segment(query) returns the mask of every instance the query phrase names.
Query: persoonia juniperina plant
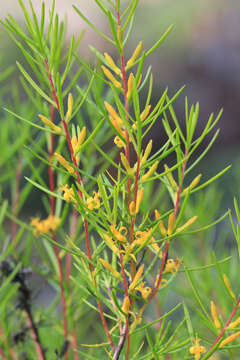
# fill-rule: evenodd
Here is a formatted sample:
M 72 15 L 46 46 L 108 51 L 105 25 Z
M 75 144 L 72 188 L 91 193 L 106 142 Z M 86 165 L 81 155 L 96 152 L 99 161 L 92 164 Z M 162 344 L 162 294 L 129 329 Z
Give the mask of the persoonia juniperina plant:
M 201 133 L 195 131 L 199 113 L 199 105 L 191 106 L 185 101 L 185 125 L 181 127 L 173 108 L 174 101 L 181 95 L 183 87 L 173 96 L 168 95 L 168 89 L 163 90 L 156 105 L 152 104 L 153 75 L 150 68 L 145 70 L 145 61 L 162 43 L 172 28 L 172 25 L 150 49 L 145 49 L 141 40 L 128 59 L 125 50 L 130 35 L 134 27 L 134 18 L 138 0 L 94 0 L 109 22 L 111 35 L 105 35 L 91 23 L 77 7 L 73 7 L 82 20 L 111 45 L 115 58 L 92 47 L 90 48 L 99 60 L 95 69 L 78 55 L 79 40 L 72 37 L 67 51 L 64 38 L 66 28 L 54 11 L 54 1 L 47 17 L 43 1 L 39 20 L 30 2 L 30 13 L 22 0 L 18 0 L 25 17 L 26 32 L 9 16 L 2 24 L 22 51 L 30 67 L 28 71 L 19 62 L 17 65 L 22 75 L 22 83 L 30 102 L 36 107 L 36 118 L 30 119 L 11 110 L 6 111 L 33 126 L 35 136 L 41 143 L 37 151 L 32 141 L 30 148 L 26 143 L 28 152 L 36 157 L 32 165 L 35 177 L 26 180 L 42 191 L 49 198 L 48 214 L 45 218 L 33 217 L 30 222 L 33 241 L 47 243 L 46 249 L 54 264 L 47 275 L 54 282 L 62 308 L 60 321 L 56 323 L 57 335 L 63 341 L 60 348 L 54 345 L 55 355 L 44 331 L 39 331 L 34 313 L 27 298 L 22 308 L 31 334 L 33 347 L 31 353 L 34 359 L 87 359 L 209 359 L 214 352 L 232 348 L 231 357 L 234 353 L 233 342 L 240 334 L 237 330 L 239 319 L 234 318 L 240 301 L 233 292 L 228 277 L 224 276 L 225 286 L 233 301 L 233 306 L 225 322 L 220 321 L 215 299 L 209 300 L 209 312 L 204 313 L 208 337 L 192 324 L 187 306 L 184 302 L 166 311 L 162 309 L 161 300 L 170 290 L 174 279 L 178 278 L 180 269 L 185 272 L 196 296 L 202 306 L 188 269 L 184 267 L 184 252 L 173 259 L 170 255 L 175 246 L 188 231 L 195 227 L 199 232 L 205 229 L 198 226 L 198 214 L 187 215 L 186 210 L 193 194 L 203 189 L 226 171 L 228 167 L 212 178 L 202 182 L 202 175 L 188 176 L 211 147 L 218 134 L 214 134 L 208 146 L 199 154 L 199 147 L 218 122 L 221 112 L 216 117 L 210 116 Z M 85 311 L 98 312 L 98 317 L 93 319 L 98 325 L 95 337 L 101 340 L 96 344 L 81 344 L 87 338 L 81 318 Z M 170 331 L 166 321 L 181 306 L 185 317 Z M 151 131 L 156 122 L 161 122 L 168 140 L 163 144 L 161 133 L 152 140 Z M 0 348 L 2 358 L 18 359 L 17 350 L 4 353 L 6 345 L 4 341 Z M 37 170 L 39 161 L 48 168 L 48 181 L 43 180 L 42 174 Z M 21 297 L 26 284 L 19 274 L 14 281 L 18 284 Z M 11 267 L 8 271 L 5 275 L 11 274 Z

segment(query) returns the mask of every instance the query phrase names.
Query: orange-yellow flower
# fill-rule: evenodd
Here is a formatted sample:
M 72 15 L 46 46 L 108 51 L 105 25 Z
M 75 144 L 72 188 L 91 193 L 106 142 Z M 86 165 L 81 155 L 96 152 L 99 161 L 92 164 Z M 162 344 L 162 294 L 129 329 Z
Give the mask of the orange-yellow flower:
M 98 192 L 94 192 L 94 197 L 90 197 L 86 200 L 88 209 L 90 210 L 99 209 L 101 204 L 100 203 L 100 199 L 99 201 L 100 194 Z
M 195 359 L 196 360 L 200 360 L 201 356 L 202 353 L 206 352 L 206 348 L 204 346 L 200 346 L 199 344 L 201 340 L 197 338 L 194 341 L 195 345 L 190 347 L 189 352 L 194 355 Z
M 55 231 L 58 226 L 59 226 L 60 222 L 60 218 L 57 217 L 53 215 L 49 215 L 46 219 L 42 220 L 41 220 L 38 218 L 33 218 L 30 223 L 34 228 L 35 226 L 34 235 L 38 237 L 39 233 L 47 234 L 51 231 Z
M 68 184 L 67 184 L 63 186 L 59 189 L 64 192 L 64 195 L 63 196 L 66 201 L 71 201 L 76 202 L 76 199 L 75 198 L 73 189 L 68 187 Z

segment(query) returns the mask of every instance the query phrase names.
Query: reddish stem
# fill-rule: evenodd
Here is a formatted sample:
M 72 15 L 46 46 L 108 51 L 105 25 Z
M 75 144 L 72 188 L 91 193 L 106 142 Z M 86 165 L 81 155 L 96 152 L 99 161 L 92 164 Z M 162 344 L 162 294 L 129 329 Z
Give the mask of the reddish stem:
M 77 163 L 76 158 L 74 155 L 74 153 L 70 136 L 67 124 L 64 118 L 60 117 L 63 125 L 68 146 L 68 147 L 71 157 L 73 164 L 75 167 L 75 172 L 77 179 L 77 183 L 82 186 L 82 180 L 79 171 L 77 170 L 78 166 Z M 58 111 L 61 117 L 61 114 L 59 102 L 59 101 L 52 78 L 49 67 L 48 62 L 45 58 L 44 61 L 46 67 L 47 75 L 49 79 L 51 87 L 53 99 L 55 100 L 56 106 Z M 111 338 L 104 315 L 100 301 L 98 300 L 97 302 L 100 315 L 106 335 L 109 340 L 111 346 L 114 350 L 114 345 L 111 339 Z M 88 259 L 91 260 L 92 256 L 91 255 L 91 251 L 89 233 L 87 220 L 83 219 L 86 238 L 86 246 Z M 94 280 L 94 273 L 93 275 L 94 270 L 93 265 L 89 262 L 89 266 L 92 277 L 93 282 Z M 79 196 L 83 201 L 83 196 L 82 191 L 78 189 Z
M 171 242 L 167 241 L 164 248 L 162 258 L 161 265 L 159 273 L 158 280 L 148 300 L 148 304 L 156 294 L 160 286 L 162 278 L 163 272 L 164 270 L 167 257 L 168 250 L 170 243 Z
M 221 331 L 215 340 L 213 344 L 209 349 L 205 355 L 210 352 L 213 348 L 218 342 L 224 334 L 227 328 L 231 322 L 233 317 L 234 317 L 235 314 L 239 307 L 240 301 L 240 296 L 239 296 L 231 314 L 223 329 Z
M 98 305 L 99 312 L 101 319 L 105 332 L 106 335 L 109 341 L 109 343 L 113 351 L 115 350 L 115 347 L 110 335 L 106 321 L 103 310 L 101 303 L 98 299 L 97 301 L 97 305 Z
M 63 314 L 63 319 L 64 335 L 65 339 L 68 339 L 68 335 L 67 312 L 67 308 L 65 296 L 64 285 L 64 281 L 63 268 L 61 260 L 59 254 L 59 248 L 55 245 L 53 246 L 58 265 L 59 277 L 59 283 L 60 287 L 61 299 Z M 50 191 L 53 192 L 55 191 L 54 170 L 52 166 L 48 166 L 49 183 Z M 55 138 L 53 133 L 51 133 L 50 137 L 49 162 L 51 164 L 54 152 L 54 143 Z M 54 215 L 55 213 L 55 197 L 51 196 L 50 197 L 51 214 Z M 53 105 L 51 105 L 50 112 L 50 117 L 52 122 L 54 123 L 54 109 Z M 52 239 L 56 242 L 57 242 L 56 236 L 54 232 L 52 235 Z M 68 354 L 66 353 L 64 358 L 68 359 Z M 54 94 L 52 93 L 52 94 L 54 98 Z
M 137 165 L 135 181 L 134 186 L 134 203 L 136 209 L 137 196 L 138 192 L 138 183 L 140 171 L 140 158 L 138 155 L 137 161 Z M 133 241 L 134 229 L 135 220 L 135 217 L 133 217 L 132 220 L 131 224 L 130 241 L 130 245 Z

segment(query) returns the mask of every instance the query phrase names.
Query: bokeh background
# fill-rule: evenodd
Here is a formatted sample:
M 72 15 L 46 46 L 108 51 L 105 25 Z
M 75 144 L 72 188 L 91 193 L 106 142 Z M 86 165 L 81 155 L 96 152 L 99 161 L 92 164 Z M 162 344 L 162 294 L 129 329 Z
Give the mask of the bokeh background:
M 239 190 L 230 184 L 236 181 L 239 171 L 240 111 L 239 105 L 240 99 L 240 2 L 236 0 L 203 0 L 199 1 L 187 0 L 140 0 L 136 15 L 135 28 L 128 45 L 128 53 L 132 52 L 139 40 L 143 40 L 145 48 L 150 48 L 153 44 L 170 25 L 174 23 L 174 27 L 167 39 L 151 57 L 147 62 L 152 65 L 154 76 L 154 96 L 157 100 L 160 92 L 168 86 L 170 94 L 174 94 L 182 85 L 186 85 L 183 94 L 176 103 L 176 111 L 179 119 L 184 119 L 184 97 L 188 95 L 189 103 L 200 102 L 200 126 L 205 123 L 212 112 L 217 114 L 220 109 L 224 109 L 219 125 L 221 131 L 214 146 L 208 156 L 208 160 L 203 161 L 201 165 L 205 171 L 209 171 L 209 175 L 231 163 L 233 167 L 229 174 L 225 175 L 221 185 L 226 189 L 226 198 L 232 202 L 232 194 Z M 93 59 L 87 44 L 91 44 L 101 51 L 107 51 L 114 56 L 114 50 L 82 22 L 71 7 L 72 2 L 103 31 L 108 31 L 108 25 L 103 15 L 93 0 L 76 0 L 72 1 L 56 0 L 56 9 L 62 19 L 67 16 L 68 22 L 68 38 L 72 33 L 77 34 L 84 28 L 85 32 L 80 52 L 82 56 Z M 14 64 L 16 59 L 20 54 L 8 37 L 2 33 L 0 51 L 5 54 L 3 66 L 10 63 Z M 1 4 L 1 15 L 2 19 L 10 13 L 21 22 L 22 13 L 17 0 L 9 0 Z M 162 130 L 159 126 L 154 132 L 157 141 L 161 142 Z M 40 9 L 42 3 L 38 0 L 32 0 L 35 9 Z M 46 0 L 46 4 L 49 8 L 52 0 Z
M 200 223 L 204 224 L 209 223 L 208 217 L 214 219 L 223 214 L 228 207 L 233 208 L 233 195 L 239 197 L 240 165 L 240 27 L 240 0 L 234 0 L 180 0 L 139 0 L 139 6 L 136 13 L 135 26 L 133 33 L 129 40 L 126 57 L 130 55 L 139 41 L 143 40 L 144 48 L 149 49 L 161 36 L 170 25 L 174 23 L 174 28 L 161 46 L 147 61 L 147 65 L 151 65 L 154 76 L 154 87 L 152 103 L 156 102 L 164 89 L 168 87 L 171 96 L 181 87 L 185 85 L 185 90 L 175 104 L 175 110 L 180 121 L 184 123 L 184 97 L 188 96 L 189 104 L 200 102 L 199 132 L 213 111 L 216 116 L 222 107 L 224 111 L 218 125 L 221 130 L 216 142 L 207 156 L 198 166 L 197 173 L 203 172 L 203 182 L 231 163 L 232 167 L 217 183 L 215 190 L 205 192 L 199 200 L 199 207 L 202 211 L 199 216 Z M 88 47 L 90 43 L 101 52 L 106 51 L 115 56 L 114 50 L 90 29 L 86 25 L 74 11 L 71 6 L 73 2 L 92 22 L 104 32 L 109 32 L 105 18 L 96 5 L 94 0 L 56 0 L 56 10 L 63 20 L 67 16 L 68 26 L 68 39 L 74 34 L 78 34 L 85 28 L 85 34 L 80 47 L 81 55 L 94 63 L 94 57 Z M 1 64 L 2 70 L 10 65 L 15 66 L 16 60 L 24 61 L 22 55 L 0 25 L 0 51 L 4 56 Z M 205 239 L 199 236 L 196 254 L 200 253 L 200 248 L 204 252 L 206 244 L 215 247 L 217 239 L 224 236 L 232 242 L 233 236 L 224 232 L 231 231 L 229 223 L 221 225 Z M 2 1 L 0 15 L 3 20 L 9 12 L 19 22 L 23 22 L 22 13 L 17 0 Z M 154 142 L 159 147 L 165 138 L 163 128 L 159 125 L 153 129 Z M 48 288 L 46 297 L 44 292 L 38 296 L 41 303 L 51 301 Z M 31 0 L 36 11 L 41 8 L 41 0 Z M 173 293 L 169 303 L 176 303 L 176 293 Z M 17 69 L 12 81 L 17 81 L 19 73 Z M 51 7 L 51 0 L 45 0 L 46 6 Z M 184 289 L 179 284 L 179 293 Z M 210 140 L 210 136 L 205 143 L 205 147 Z M 129 0 L 122 1 L 127 4 Z M 23 0 L 24 4 L 28 1 Z M 229 229 L 225 230 L 228 225 Z

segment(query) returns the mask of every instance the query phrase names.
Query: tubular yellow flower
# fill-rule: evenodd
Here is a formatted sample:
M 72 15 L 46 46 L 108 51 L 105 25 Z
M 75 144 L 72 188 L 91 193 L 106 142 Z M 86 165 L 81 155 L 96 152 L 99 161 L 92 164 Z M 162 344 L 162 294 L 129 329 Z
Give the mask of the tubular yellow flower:
M 136 209 L 134 201 L 131 201 L 130 205 L 129 206 L 129 211 L 131 216 L 134 216 L 136 213 Z
M 152 139 L 151 139 L 148 144 L 146 148 L 143 156 L 141 160 L 140 165 L 141 166 L 145 164 L 147 159 L 148 159 L 149 154 L 150 155 L 152 148 Z
M 73 136 L 71 140 L 72 145 L 74 153 L 75 153 L 75 149 L 77 148 L 77 143 L 78 141 L 76 136 Z M 78 164 L 79 162 L 80 158 L 79 160 L 79 155 L 76 155 L 76 160 Z
M 144 193 L 144 187 L 142 187 L 138 192 L 137 196 L 136 205 L 136 215 L 139 211 L 140 207 L 143 197 Z
M 240 317 L 238 317 L 237 320 L 236 320 L 233 322 L 229 324 L 228 329 L 232 329 L 236 327 L 240 324 Z
M 104 104 L 110 116 L 114 119 L 115 119 L 119 126 L 120 128 L 123 124 L 123 121 L 122 120 L 118 115 L 115 110 L 108 102 L 104 101 Z
M 182 195 L 184 195 L 189 191 L 190 191 L 195 187 L 197 186 L 202 176 L 202 174 L 199 174 L 199 175 L 195 177 L 191 184 L 185 189 L 184 190 L 182 193 Z
M 125 314 L 128 314 L 130 310 L 131 306 L 130 300 L 128 296 L 125 296 L 123 303 L 122 310 Z
M 68 107 L 67 112 L 65 116 L 66 117 L 66 121 L 67 121 L 71 118 L 73 107 L 73 98 L 72 93 L 69 93 L 68 98 Z
M 221 325 L 218 317 L 217 310 L 215 303 L 212 300 L 211 302 L 211 313 L 214 323 L 215 327 L 218 329 L 222 328 L 221 327 Z
M 172 173 L 170 172 L 168 172 L 166 175 L 168 179 L 174 190 L 178 190 L 178 186 L 176 182 L 173 177 Z M 164 164 L 164 167 L 166 172 L 169 171 L 169 167 L 168 168 L 167 164 Z
M 223 277 L 224 282 L 226 286 L 231 297 L 236 301 L 236 297 L 234 293 L 233 292 L 230 281 L 229 280 L 226 274 L 224 274 Z
M 120 68 L 117 67 L 114 61 L 111 56 L 107 53 L 105 52 L 104 54 L 106 61 L 109 66 L 117 75 L 121 76 L 121 72 Z
M 84 126 L 78 136 L 76 146 L 74 149 L 74 153 L 76 153 L 80 150 L 81 146 L 83 143 L 85 139 L 86 135 L 86 127 Z
M 239 331 L 235 333 L 225 339 L 220 343 L 219 348 L 221 348 L 227 344 L 233 341 L 240 335 L 240 331 Z
M 167 231 L 168 235 L 171 235 L 173 231 L 175 223 L 175 217 L 174 212 L 169 215 L 168 224 L 168 229 Z
M 193 217 L 186 222 L 183 226 L 177 228 L 176 231 L 176 232 L 180 232 L 188 228 L 189 227 L 197 220 L 198 216 L 195 216 Z
M 121 277 L 120 273 L 113 268 L 108 262 L 101 258 L 99 259 L 103 266 L 108 270 L 116 277 L 119 279 L 121 279 Z
M 151 105 L 148 105 L 147 108 L 144 109 L 140 115 L 141 121 L 144 121 L 146 119 L 149 114 L 151 107 Z
M 114 119 L 111 115 L 109 118 L 113 126 L 116 130 L 116 131 L 122 135 L 122 131 L 120 127 L 118 121 L 117 123 L 116 119 Z
M 127 93 L 126 97 L 127 95 L 127 100 L 129 100 L 130 96 L 132 91 L 133 85 L 134 76 L 133 73 L 130 73 L 128 80 L 128 88 Z
M 123 46 L 123 42 L 122 44 L 123 36 L 123 31 L 121 25 L 118 25 L 117 28 L 117 36 L 121 49 Z
M 69 164 L 65 158 L 59 154 L 55 152 L 54 155 L 55 155 L 57 159 L 63 167 L 65 167 L 67 171 L 71 174 L 75 174 L 73 173 L 75 172 L 73 167 L 69 165 Z
M 122 88 L 121 83 L 118 81 L 116 79 L 110 71 L 103 65 L 101 67 L 106 77 L 112 82 L 114 86 L 120 89 Z
M 58 134 L 63 134 L 63 130 L 58 126 L 56 125 L 46 117 L 43 115 L 40 114 L 38 115 L 40 119 L 41 119 L 43 123 L 53 130 Z
M 151 176 L 152 175 L 153 175 L 157 168 L 159 163 L 159 161 L 156 161 L 149 169 L 141 178 L 140 182 L 144 182 L 150 178 Z
M 142 41 L 140 41 L 136 48 L 131 57 L 128 61 L 126 65 L 126 70 L 133 64 L 140 54 L 142 50 L 142 45 L 143 45 Z
M 136 287 L 137 283 L 141 277 L 143 273 L 144 269 L 144 264 L 142 264 L 138 270 L 134 278 L 129 287 L 129 289 L 130 291 L 134 289 Z
M 202 353 L 206 352 L 206 348 L 204 346 L 200 346 L 199 344 L 201 340 L 197 338 L 194 341 L 195 345 L 190 347 L 189 352 L 194 355 L 195 359 L 196 360 L 200 360 L 201 356 Z
M 123 155 L 125 154 L 121 152 L 120 155 L 122 163 L 124 167 L 128 174 L 132 176 L 134 173 L 133 169 L 131 168 L 127 159 L 125 155 Z
M 162 235 L 162 236 L 166 237 L 167 235 L 167 231 L 162 220 L 160 220 L 159 224 L 159 228 Z M 160 217 L 160 215 L 157 209 L 155 209 L 155 218 L 157 221 Z

